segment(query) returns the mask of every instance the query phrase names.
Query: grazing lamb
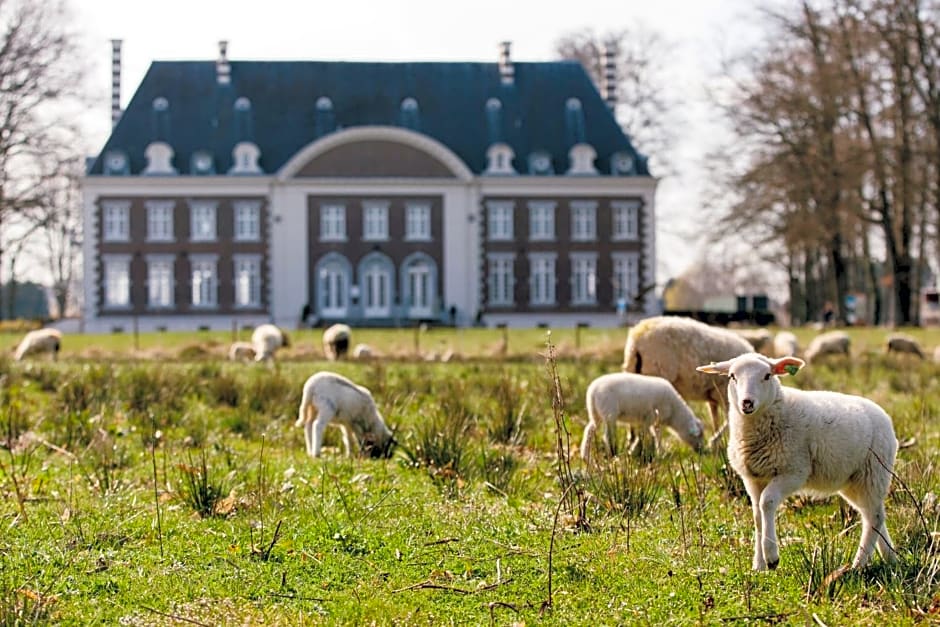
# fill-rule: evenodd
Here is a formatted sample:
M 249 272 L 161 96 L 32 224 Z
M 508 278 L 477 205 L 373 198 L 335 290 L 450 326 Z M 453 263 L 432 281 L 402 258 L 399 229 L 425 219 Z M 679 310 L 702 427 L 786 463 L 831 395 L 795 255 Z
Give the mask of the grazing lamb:
M 586 404 L 589 421 L 584 433 L 581 445 L 581 457 L 589 463 L 595 431 L 601 426 L 603 440 L 609 453 L 614 454 L 616 420 L 620 419 L 641 427 L 639 444 L 643 449 L 655 451 L 658 447 L 657 426 L 661 425 L 668 428 L 687 444 L 697 451 L 702 449 L 703 431 L 702 424 L 668 381 L 663 378 L 629 373 L 615 373 L 601 376 L 593 380 L 587 389 Z
M 352 352 L 353 358 L 359 360 L 368 360 L 375 356 L 372 349 L 369 345 L 362 343 L 355 346 Z
M 685 401 L 700 400 L 707 401 L 714 431 L 716 435 L 722 431 L 718 408 L 727 406 L 726 386 L 718 385 L 713 378 L 695 371 L 697 364 L 726 360 L 752 351 L 752 345 L 732 331 L 718 328 L 684 317 L 659 316 L 646 319 L 631 328 L 625 345 L 623 371 L 658 376 L 668 380 Z
M 926 358 L 917 340 L 910 335 L 899 333 L 892 333 L 886 338 L 885 351 L 888 353 L 894 352 L 899 353 L 904 353 L 914 355 L 922 359 Z
M 62 335 L 59 330 L 52 328 L 45 328 L 28 332 L 16 348 L 14 357 L 16 361 L 20 361 L 26 356 L 32 354 L 46 352 L 50 354 L 50 358 L 55 361 L 61 348 Z
M 773 344 L 774 338 L 768 329 L 762 328 L 758 329 L 739 329 L 734 332 L 749 342 L 755 352 L 762 352 Z
M 390 457 L 395 442 L 392 431 L 389 430 L 378 411 L 372 396 L 367 388 L 357 385 L 341 375 L 325 371 L 312 375 L 304 385 L 296 427 L 304 426 L 307 454 L 319 458 L 325 427 L 334 420 L 342 430 L 346 457 L 350 457 L 354 441 L 358 451 L 367 453 L 372 457 Z
M 775 337 L 773 347 L 775 357 L 795 356 L 798 351 L 798 342 L 796 336 L 792 332 L 786 331 L 779 331 Z
M 779 561 L 778 543 L 775 526 L 775 512 L 785 497 L 798 492 L 819 495 L 837 493 L 860 513 L 862 522 L 861 541 L 851 567 L 860 569 L 867 563 L 876 544 L 883 557 L 889 561 L 896 558 L 885 523 L 885 504 L 898 445 L 891 419 L 881 407 L 866 398 L 827 391 L 805 391 L 783 386 L 777 377 L 786 373 L 795 374 L 805 363 L 794 356 L 773 359 L 752 353 L 731 360 L 698 367 L 699 371 L 729 376 L 729 423 L 728 460 L 743 481 L 751 502 L 755 528 L 753 566 L 754 570 L 775 569 Z
M 251 343 L 242 341 L 238 341 L 231 344 L 228 354 L 229 361 L 252 361 L 255 357 L 255 349 Z
M 805 358 L 808 363 L 827 355 L 843 354 L 849 357 L 851 340 L 847 333 L 840 331 L 830 331 L 816 336 L 810 343 L 805 353 Z
M 351 331 L 350 327 L 344 324 L 334 324 L 324 331 L 322 340 L 323 344 L 324 352 L 328 360 L 333 361 L 343 358 L 346 354 L 349 348 L 351 337 Z
M 289 340 L 286 334 L 278 327 L 272 324 L 262 324 L 255 328 L 252 334 L 251 341 L 255 354 L 255 361 L 273 362 L 275 353 L 279 348 L 289 346 Z

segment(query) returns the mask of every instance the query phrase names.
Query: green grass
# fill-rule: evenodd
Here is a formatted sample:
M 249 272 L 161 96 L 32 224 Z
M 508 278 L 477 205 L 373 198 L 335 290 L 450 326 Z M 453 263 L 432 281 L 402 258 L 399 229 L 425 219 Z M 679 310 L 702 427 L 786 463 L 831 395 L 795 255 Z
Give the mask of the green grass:
M 319 334 L 301 331 L 275 369 L 220 360 L 231 334 L 154 334 L 139 337 L 142 353 L 134 354 L 131 335 L 67 336 L 61 361 L 0 362 L 0 608 L 0 624 L 168 624 L 174 620 L 210 624 L 632 624 L 772 623 L 881 624 L 927 623 L 940 605 L 940 558 L 929 537 L 940 530 L 940 474 L 935 459 L 940 440 L 940 366 L 880 355 L 881 330 L 853 331 L 856 358 L 807 367 L 787 384 L 831 388 L 872 397 L 893 415 L 899 438 L 917 437 L 917 445 L 900 453 L 888 509 L 888 527 L 903 556 L 900 566 L 887 567 L 876 557 L 867 569 L 824 582 L 827 575 L 851 558 L 858 541 L 857 517 L 835 498 L 822 501 L 791 499 L 780 510 L 781 566 L 775 573 L 751 573 L 751 520 L 748 499 L 736 492 L 719 456 L 698 456 L 672 437 L 664 437 L 664 452 L 648 466 L 629 459 L 604 461 L 590 470 L 571 459 L 572 479 L 583 489 L 589 526 L 579 523 L 561 500 L 551 380 L 543 357 L 545 331 L 511 332 L 507 356 L 494 357 L 502 332 L 433 330 L 418 337 L 422 352 L 452 348 L 466 359 L 452 364 L 414 360 L 414 330 L 356 331 L 356 341 L 368 342 L 394 361 L 328 364 L 318 360 Z M 402 445 L 391 460 L 344 459 L 338 429 L 328 429 L 324 458 L 314 461 L 304 455 L 302 430 L 293 427 L 302 383 L 319 369 L 333 369 L 369 387 Z M 584 424 L 583 390 L 596 375 L 619 369 L 624 330 L 586 329 L 576 351 L 572 333 L 552 332 L 560 354 L 557 365 L 564 405 L 560 416 L 571 433 L 562 448 L 576 449 Z M 927 347 L 940 342 L 940 332 L 918 332 Z M 209 346 L 207 351 L 171 352 L 196 345 Z

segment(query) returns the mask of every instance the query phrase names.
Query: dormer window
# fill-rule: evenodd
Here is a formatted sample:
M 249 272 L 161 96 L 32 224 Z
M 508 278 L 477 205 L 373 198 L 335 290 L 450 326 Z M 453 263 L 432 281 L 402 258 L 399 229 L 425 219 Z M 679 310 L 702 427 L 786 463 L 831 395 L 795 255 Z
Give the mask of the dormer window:
M 598 173 L 593 163 L 596 158 L 596 152 L 593 147 L 586 143 L 573 145 L 569 152 L 569 159 L 570 165 L 567 174 L 572 175 L 595 175 Z
M 325 96 L 320 96 L 316 102 L 315 125 L 315 131 L 318 138 L 335 130 L 335 119 L 333 103 L 329 97 Z
M 170 175 L 178 173 L 172 165 L 174 154 L 173 150 L 166 142 L 156 141 L 147 146 L 145 153 L 147 164 L 143 172 L 146 175 Z
M 125 175 L 129 174 L 129 161 L 126 154 L 122 151 L 118 150 L 110 150 L 105 153 L 103 165 L 104 174 L 109 175 Z
M 197 175 L 209 175 L 215 173 L 214 163 L 212 154 L 204 150 L 193 152 L 191 159 L 190 173 Z
M 550 154 L 544 151 L 537 151 L 529 154 L 529 174 L 538 175 L 549 175 L 553 174 L 552 162 Z
M 487 167 L 484 174 L 510 175 L 516 173 L 512 164 L 515 155 L 511 147 L 504 143 L 498 143 L 490 146 L 487 151 Z
M 246 112 L 251 111 L 251 104 L 250 100 L 246 97 L 242 96 L 242 97 L 237 98 L 234 104 L 234 111 Z
M 164 97 L 158 97 L 153 100 L 152 107 L 154 111 L 159 112 L 167 111 L 169 107 L 168 100 Z
M 632 155 L 626 152 L 616 152 L 611 156 L 610 167 L 611 173 L 615 175 L 626 175 L 635 174 L 635 161 Z
M 420 123 L 419 118 L 420 113 L 418 103 L 416 99 L 412 97 L 407 97 L 401 101 L 400 110 L 400 120 L 401 126 L 414 130 L 419 130 Z
M 233 148 L 233 165 L 229 171 L 229 174 L 261 174 L 262 171 L 258 163 L 260 156 L 260 149 L 252 142 L 240 142 Z

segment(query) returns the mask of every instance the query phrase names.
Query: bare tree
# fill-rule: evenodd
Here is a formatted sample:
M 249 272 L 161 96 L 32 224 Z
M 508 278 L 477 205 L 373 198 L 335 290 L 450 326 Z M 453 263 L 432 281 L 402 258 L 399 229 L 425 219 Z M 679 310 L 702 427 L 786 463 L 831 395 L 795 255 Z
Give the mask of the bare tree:
M 34 222 L 39 228 L 38 236 L 43 240 L 43 252 L 38 257 L 44 261 L 49 274 L 58 317 L 67 315 L 70 305 L 75 305 L 74 286 L 79 275 L 82 237 L 82 209 L 80 189 L 80 180 L 82 173 L 82 160 L 78 158 L 71 161 L 55 162 L 59 169 L 58 174 L 47 179 L 44 192 L 44 201 L 39 209 Z

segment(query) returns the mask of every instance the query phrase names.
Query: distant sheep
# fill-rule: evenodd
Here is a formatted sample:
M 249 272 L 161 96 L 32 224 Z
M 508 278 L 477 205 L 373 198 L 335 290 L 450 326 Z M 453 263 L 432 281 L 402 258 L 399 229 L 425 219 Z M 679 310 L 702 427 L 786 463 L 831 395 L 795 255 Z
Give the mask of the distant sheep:
M 795 356 L 798 351 L 798 341 L 796 337 L 792 332 L 786 331 L 780 331 L 775 335 L 773 347 L 775 357 Z
M 926 359 L 918 341 L 913 337 L 909 335 L 900 333 L 892 333 L 886 338 L 885 349 L 886 353 L 904 353 L 914 355 L 922 359 Z
M 350 458 L 354 442 L 357 450 L 373 457 L 390 457 L 395 441 L 378 410 L 369 390 L 336 373 L 320 372 L 310 377 L 304 384 L 298 419 L 294 425 L 304 427 L 307 453 L 313 457 L 320 457 L 325 427 L 333 420 L 342 430 L 345 455 Z
M 352 352 L 353 358 L 357 360 L 368 360 L 375 356 L 373 350 L 369 345 L 362 343 L 355 346 Z
M 16 348 L 14 359 L 18 361 L 22 360 L 25 356 L 44 352 L 49 354 L 51 359 L 55 361 L 61 348 L 62 334 L 59 330 L 52 328 L 45 328 L 28 332 Z
M 616 373 L 601 376 L 592 381 L 587 390 L 586 401 L 589 422 L 584 432 L 580 450 L 583 461 L 589 462 L 595 433 L 598 428 L 602 428 L 602 437 L 608 452 L 613 454 L 616 441 L 615 426 L 618 419 L 640 427 L 640 438 L 637 443 L 642 449 L 656 451 L 659 447 L 656 427 L 660 425 L 669 429 L 678 437 L 697 451 L 702 449 L 703 431 L 702 424 L 668 381 L 663 378 L 630 373 Z
M 252 361 L 255 357 L 255 349 L 251 343 L 242 341 L 238 341 L 231 344 L 228 354 L 229 361 Z
M 351 340 L 351 331 L 350 327 L 344 324 L 334 324 L 324 331 L 322 339 L 324 352 L 328 360 L 335 361 L 344 357 L 348 351 Z
M 830 331 L 816 336 L 810 343 L 805 353 L 805 358 L 808 363 L 819 359 L 821 356 L 843 354 L 849 357 L 851 341 L 849 335 L 842 331 Z
M 781 385 L 778 376 L 797 372 L 805 363 L 794 356 L 775 359 L 752 353 L 722 362 L 699 366 L 699 371 L 728 376 L 729 414 L 728 460 L 743 481 L 751 502 L 755 528 L 753 564 L 754 570 L 775 569 L 779 562 L 778 542 L 775 526 L 775 511 L 787 496 L 799 492 L 817 495 L 838 494 L 860 513 L 862 522 L 861 540 L 851 566 L 859 569 L 867 563 L 876 545 L 885 560 L 897 558 L 885 523 L 885 505 L 898 445 L 891 419 L 881 407 L 866 398 L 827 391 L 804 391 Z
M 773 345 L 774 337 L 768 329 L 764 328 L 758 329 L 739 329 L 734 332 L 750 343 L 754 351 L 760 353 L 764 352 Z
M 630 329 L 624 351 L 623 371 L 658 376 L 668 380 L 685 401 L 702 400 L 707 401 L 715 434 L 721 431 L 719 407 L 727 407 L 726 386 L 716 384 L 714 378 L 695 371 L 697 365 L 714 361 L 723 361 L 753 350 L 751 344 L 732 331 L 713 327 L 686 317 L 660 316 L 643 320 Z
M 289 340 L 287 335 L 278 327 L 272 324 L 262 324 L 255 328 L 252 334 L 251 341 L 255 354 L 255 361 L 273 362 L 275 353 L 280 348 L 289 346 Z

